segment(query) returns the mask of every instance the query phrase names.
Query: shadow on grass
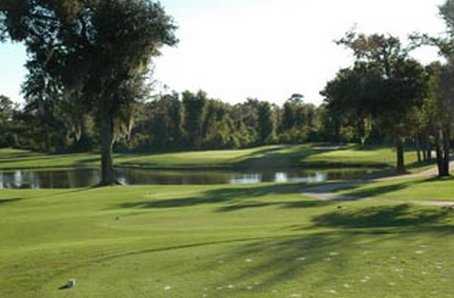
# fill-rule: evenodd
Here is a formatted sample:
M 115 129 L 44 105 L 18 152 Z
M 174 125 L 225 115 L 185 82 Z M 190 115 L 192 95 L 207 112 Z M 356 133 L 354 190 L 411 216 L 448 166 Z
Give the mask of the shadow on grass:
M 148 154 L 144 153 L 127 156 L 127 160 L 118 162 L 123 167 L 135 167 L 155 169 L 196 169 L 226 169 L 226 168 L 239 170 L 250 169 L 260 170 L 272 168 L 275 169 L 286 169 L 306 167 L 309 168 L 343 168 L 350 167 L 384 169 L 390 166 L 384 163 L 374 162 L 367 163 L 361 162 L 356 163 L 351 161 L 347 162 L 326 161 L 306 161 L 309 157 L 329 152 L 338 150 L 338 147 L 331 144 L 314 144 L 310 145 L 282 145 L 270 146 L 256 150 L 247 155 L 232 159 L 222 163 L 205 165 L 207 164 L 164 165 L 148 160 L 141 159 L 166 152 L 150 153 Z M 363 150 L 354 146 L 342 146 L 342 149 L 348 149 Z M 183 151 L 186 154 L 191 152 Z
M 337 161 L 307 161 L 310 157 L 339 150 L 336 146 L 331 146 L 328 144 L 313 144 L 310 146 L 305 145 L 295 146 L 282 146 L 270 148 L 261 151 L 255 152 L 245 157 L 233 164 L 233 167 L 238 169 L 251 168 L 257 169 L 273 167 L 274 169 L 279 168 L 299 168 L 303 167 L 308 168 L 344 168 L 348 167 L 363 168 L 368 168 L 373 167 L 379 169 L 390 167 L 386 164 L 373 162 L 368 163 L 360 162 L 356 163 L 351 161 L 347 162 Z M 359 150 L 361 149 L 354 146 L 343 146 L 341 150 L 350 149 L 355 149 Z M 288 149 L 292 151 L 284 151 L 284 149 Z
M 321 215 L 313 218 L 313 222 L 316 227 L 356 228 L 372 228 L 395 227 L 415 227 L 423 225 L 445 224 L 447 220 L 454 219 L 454 212 L 448 209 L 432 208 L 413 208 L 411 205 L 405 204 L 394 206 L 382 206 L 370 207 L 352 211 L 348 210 L 342 210 Z
M 304 275 L 311 273 L 317 275 L 316 282 L 322 286 L 331 285 L 343 282 L 342 272 L 356 270 L 367 275 L 370 262 L 383 262 L 386 266 L 386 258 L 399 251 L 403 255 L 414 254 L 415 248 L 422 244 L 435 245 L 430 241 L 444 239 L 451 242 L 454 235 L 454 226 L 447 221 L 454 219 L 454 213 L 436 208 L 420 208 L 407 205 L 390 206 L 359 208 L 354 211 L 348 211 L 334 212 L 315 217 L 313 221 L 314 225 L 299 228 L 306 231 L 310 230 L 315 232 L 293 236 L 277 237 L 272 240 L 253 241 L 231 249 L 226 255 L 219 256 L 220 262 L 215 261 L 209 262 L 198 270 L 214 270 L 219 269 L 226 264 L 232 263 L 241 268 L 226 278 L 223 283 L 215 284 L 214 287 L 230 284 L 254 285 L 255 280 L 260 282 L 259 288 L 268 289 L 290 281 L 297 281 Z M 334 230 L 320 231 L 320 228 L 337 228 Z M 371 252 L 366 258 L 363 254 Z
M 362 198 L 371 198 L 390 193 L 399 191 L 418 184 L 417 182 L 405 182 L 389 185 L 380 186 L 363 189 L 354 190 L 356 188 L 361 187 L 361 184 L 358 184 L 351 187 L 342 189 L 343 191 L 347 190 L 348 192 L 342 194 L 348 197 L 357 198 L 361 199 Z
M 231 212 L 249 209 L 254 208 L 277 206 L 283 208 L 312 208 L 323 207 L 331 204 L 330 202 L 314 200 L 310 201 L 292 201 L 270 202 L 249 202 L 232 205 L 221 207 L 216 210 L 219 212 Z
M 305 208 L 326 206 L 331 203 L 316 200 L 312 201 L 303 200 L 283 201 L 249 201 L 252 199 L 261 198 L 270 195 L 288 195 L 292 194 L 299 195 L 304 184 L 280 184 L 278 185 L 270 185 L 249 187 L 227 188 L 209 190 L 197 196 L 173 198 L 169 199 L 140 201 L 136 202 L 121 203 L 120 207 L 125 208 L 145 208 L 143 209 L 175 208 L 190 207 L 209 204 L 218 204 L 223 203 L 228 204 L 217 209 L 218 212 L 232 212 L 247 209 L 274 206 L 280 206 L 283 208 Z
M 266 196 L 277 195 L 298 195 L 302 194 L 304 190 L 309 190 L 313 193 L 323 193 L 330 192 L 345 191 L 341 196 L 350 197 L 352 201 L 367 198 L 372 198 L 386 194 L 396 192 L 415 185 L 428 182 L 433 182 L 434 179 L 423 180 L 397 183 L 396 184 L 380 186 L 363 189 L 357 189 L 368 182 L 346 183 L 333 183 L 307 188 L 308 184 L 277 184 L 257 186 L 241 187 L 228 187 L 219 189 L 207 190 L 199 195 L 166 199 L 150 200 L 123 203 L 119 207 L 126 208 L 159 209 L 162 208 L 181 208 L 212 204 L 227 204 L 218 208 L 217 212 L 231 212 L 255 208 L 260 208 L 272 206 L 279 206 L 283 208 L 311 208 L 327 206 L 339 202 L 335 200 L 312 200 L 302 199 L 285 200 L 267 200 Z M 253 199 L 263 198 L 263 200 L 257 201 Z
M 4 171 L 29 170 L 45 170 L 68 169 L 91 168 L 96 165 L 96 163 L 100 161 L 100 157 L 87 157 L 83 154 L 61 154 L 57 155 L 34 155 L 8 159 L 0 159 L 0 169 Z
M 257 156 L 264 156 L 272 152 L 284 149 L 287 146 L 270 146 L 257 150 L 250 154 L 242 157 L 237 160 L 235 159 L 220 163 L 210 164 L 196 163 L 176 164 L 164 165 L 158 162 L 154 162 L 148 158 L 165 154 L 183 153 L 187 154 L 204 152 L 202 151 L 179 151 L 162 152 L 150 153 L 139 153 L 131 155 L 121 155 L 120 157 L 127 159 L 122 161 L 121 158 L 117 165 L 120 167 L 125 167 L 146 169 L 179 170 L 214 170 L 236 169 L 251 168 L 248 166 L 242 166 L 243 160 L 248 160 Z M 263 168 L 258 165 L 257 169 Z
M 397 183 L 389 182 L 385 182 L 394 184 L 390 184 L 374 186 L 362 189 L 360 188 L 369 182 L 374 182 L 372 181 L 364 181 L 352 183 L 350 185 L 347 183 L 343 183 L 346 187 L 336 189 L 336 191 L 346 191 L 342 193 L 343 196 L 361 199 L 364 198 L 372 198 L 391 193 L 396 192 L 413 187 L 427 183 L 450 181 L 454 180 L 454 177 L 447 177 L 443 178 L 435 177 L 430 178 L 417 180 L 396 182 Z M 332 184 L 335 185 L 335 183 Z
M 88 186 L 90 187 L 71 189 L 67 190 L 59 191 L 43 194 L 43 195 L 38 192 L 36 193 L 39 195 L 35 195 L 29 198 L 32 199 L 50 198 L 73 194 L 87 192 L 86 196 L 87 194 L 88 196 L 88 192 L 95 190 L 98 188 L 95 186 Z M 71 197 L 67 198 L 64 199 L 74 199 Z
M 5 205 L 17 202 L 23 200 L 23 198 L 18 198 L 2 199 L 0 197 L 0 208 L 3 205 Z
M 13 159 L 28 158 L 37 157 L 41 155 L 42 156 L 40 153 L 26 152 L 14 152 L 8 153 L 0 152 L 0 161 L 4 161 Z
M 363 231 L 351 231 L 347 230 L 306 234 L 294 237 L 276 238 L 272 240 L 252 241 L 231 249 L 227 254 L 218 256 L 222 262 L 212 261 L 203 266 L 199 266 L 196 270 L 222 270 L 223 264 L 232 264 L 242 269 L 233 271 L 234 273 L 226 275 L 222 282 L 212 285 L 215 288 L 229 284 L 257 287 L 261 290 L 267 290 L 286 283 L 300 281 L 302 277 L 312 274 L 311 282 L 323 286 L 339 284 L 344 284 L 343 272 L 351 272 L 355 270 L 364 274 L 369 274 L 370 262 L 385 262 L 388 250 L 389 257 L 396 253 L 396 249 L 404 254 L 413 253 L 417 242 L 415 236 L 425 235 L 429 241 L 453 235 L 453 226 L 442 226 L 440 227 L 429 227 L 422 229 L 409 228 L 405 230 L 396 231 L 392 229 Z M 365 252 L 373 251 L 367 257 L 363 257 Z M 237 287 L 233 291 L 243 292 L 244 290 Z

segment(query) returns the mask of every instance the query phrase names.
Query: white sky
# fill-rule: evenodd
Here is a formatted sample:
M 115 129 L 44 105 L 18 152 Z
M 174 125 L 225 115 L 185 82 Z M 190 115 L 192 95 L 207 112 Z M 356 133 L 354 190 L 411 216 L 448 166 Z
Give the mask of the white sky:
M 308 102 L 321 103 L 319 92 L 341 67 L 348 66 L 352 61 L 349 51 L 332 43 L 356 24 L 359 31 L 369 33 L 390 33 L 404 38 L 410 33 L 416 31 L 433 34 L 441 33 L 444 29 L 444 24 L 438 16 L 438 6 L 445 0 L 240 0 L 161 0 L 169 14 L 173 15 L 180 28 L 177 33 L 181 43 L 175 48 L 163 50 L 163 56 L 156 60 L 155 78 L 177 91 L 203 89 L 212 97 L 219 98 L 232 103 L 244 101 L 248 96 L 281 104 L 293 93 L 303 93 Z M 20 100 L 19 89 L 25 73 L 22 66 L 25 60 L 24 49 L 17 45 L 0 45 L 0 92 L 16 100 Z M 434 49 L 419 50 L 414 56 L 424 63 L 428 63 L 438 58 Z

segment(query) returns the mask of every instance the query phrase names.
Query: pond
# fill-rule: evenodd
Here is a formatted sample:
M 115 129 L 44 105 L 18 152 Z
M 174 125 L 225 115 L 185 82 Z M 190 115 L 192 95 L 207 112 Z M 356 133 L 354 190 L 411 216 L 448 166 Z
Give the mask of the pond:
M 351 179 L 359 178 L 365 174 L 371 172 L 363 169 L 359 170 L 346 169 L 342 170 L 311 170 L 291 169 L 275 171 L 257 171 L 253 170 L 235 171 L 218 171 L 182 170 L 178 171 L 162 170 L 153 170 L 129 168 L 120 168 L 115 170 L 119 180 L 122 184 L 131 185 L 203 185 L 226 184 L 253 184 L 265 182 L 286 183 L 318 183 L 330 180 Z M 86 187 L 95 185 L 100 182 L 100 171 L 96 169 L 73 169 L 69 170 L 56 170 L 42 171 L 20 170 L 4 172 L 0 172 L 0 189 L 39 189 L 72 188 Z

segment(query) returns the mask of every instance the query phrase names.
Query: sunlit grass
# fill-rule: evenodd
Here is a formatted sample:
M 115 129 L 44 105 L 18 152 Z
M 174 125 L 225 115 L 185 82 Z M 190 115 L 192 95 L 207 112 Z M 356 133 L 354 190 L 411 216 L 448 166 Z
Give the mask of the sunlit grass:
M 301 193 L 306 186 L 297 184 L 240 186 L 163 186 L 60 190 L 5 190 L 0 193 L 0 297 L 276 297 L 451 297 L 454 290 L 450 277 L 454 274 L 454 257 L 451 251 L 454 246 L 454 212 L 444 208 L 413 205 L 411 201 L 424 200 L 428 192 L 443 188 L 448 194 L 453 193 L 454 181 L 429 181 L 411 180 L 417 189 L 411 191 L 412 187 L 385 190 L 367 200 L 352 202 L 322 202 L 305 198 Z M 78 281 L 75 289 L 57 290 L 72 277 Z M 363 186 L 363 189 L 393 185 L 397 182 L 387 182 L 379 185 Z
M 236 150 L 203 151 L 156 154 L 115 154 L 115 161 L 117 166 L 131 166 L 145 168 L 175 169 L 214 168 L 262 168 L 317 167 L 355 167 L 388 168 L 393 167 L 395 162 L 395 154 L 392 148 L 385 148 L 379 147 L 362 149 L 358 146 L 351 145 L 339 150 L 324 150 L 315 144 L 295 146 L 268 146 L 250 149 Z M 48 155 L 10 149 L 0 149 L 0 169 L 12 169 L 25 168 L 32 169 L 82 167 L 93 167 L 99 164 L 99 155 L 94 153 L 71 154 L 65 155 Z M 407 164 L 413 164 L 416 160 L 416 154 L 411 151 L 406 154 Z

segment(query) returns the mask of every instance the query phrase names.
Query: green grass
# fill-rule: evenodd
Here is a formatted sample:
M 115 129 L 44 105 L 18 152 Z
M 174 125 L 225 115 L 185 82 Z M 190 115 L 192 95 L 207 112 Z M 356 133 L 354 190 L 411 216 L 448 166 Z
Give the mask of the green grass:
M 300 194 L 306 185 L 297 184 L 238 186 L 161 186 L 58 190 L 4 190 L 0 192 L 0 297 L 281 297 L 452 297 L 454 290 L 452 279 L 454 272 L 454 212 L 444 208 L 413 205 L 412 201 L 435 199 L 454 198 L 454 180 L 415 180 L 366 185 L 349 191 L 369 190 L 370 200 L 343 203 L 323 202 L 309 199 Z M 58 290 L 69 278 L 76 278 L 78 283 L 74 290 Z
M 454 179 L 416 178 L 367 183 L 338 192 L 368 199 L 348 202 L 327 202 L 311 199 L 303 195 L 305 184 L 269 184 L 238 186 L 217 185 L 209 186 L 139 186 L 58 190 L 0 190 L 0 297 L 16 298 L 41 297 L 266 297 L 453 297 L 454 285 L 451 281 L 454 274 L 454 211 L 447 208 L 422 205 L 429 201 L 454 201 Z M 272 146 L 246 150 L 178 153 L 149 155 L 116 155 L 117 164 L 127 166 L 170 169 L 186 168 L 297 167 L 352 167 L 391 168 L 394 162 L 394 151 L 384 148 L 362 150 L 354 146 L 334 151 L 321 150 L 314 145 L 299 146 Z M 0 169 L 30 168 L 37 169 L 97 166 L 97 154 L 46 155 L 3 148 L 0 152 Z M 77 280 L 76 289 L 58 290 L 71 277 Z M 415 154 L 411 152 L 406 155 L 409 163 L 415 163 Z
M 387 199 L 395 201 L 410 201 L 414 202 L 425 201 L 423 202 L 441 201 L 454 202 L 454 183 L 453 178 L 426 178 L 422 177 L 417 179 L 397 179 L 394 181 L 376 182 L 340 191 L 338 192 L 343 195 L 372 198 L 378 197 L 381 199 Z
M 118 166 L 131 166 L 143 168 L 168 169 L 191 169 L 218 168 L 222 169 L 261 168 L 316 167 L 355 167 L 388 168 L 394 166 L 395 160 L 395 152 L 389 148 L 378 148 L 364 149 L 351 145 L 342 150 L 323 150 L 315 145 L 302 145 L 300 146 L 269 146 L 252 149 L 190 152 L 159 154 L 115 154 L 115 161 Z M 0 149 L 0 169 L 6 170 L 11 169 L 31 169 L 85 167 L 93 167 L 99 165 L 99 155 L 92 153 L 61 155 L 47 155 L 12 149 Z M 415 152 L 408 152 L 406 156 L 407 164 L 413 164 L 416 160 Z

